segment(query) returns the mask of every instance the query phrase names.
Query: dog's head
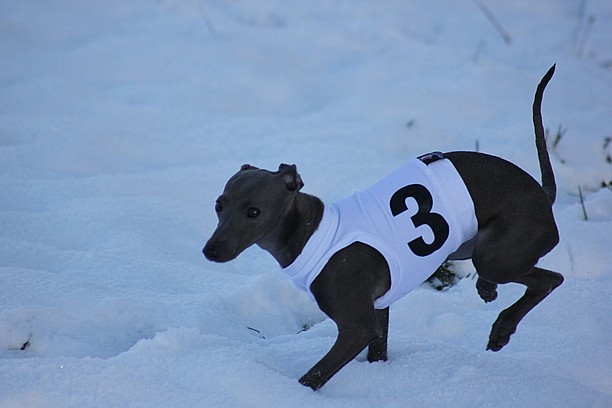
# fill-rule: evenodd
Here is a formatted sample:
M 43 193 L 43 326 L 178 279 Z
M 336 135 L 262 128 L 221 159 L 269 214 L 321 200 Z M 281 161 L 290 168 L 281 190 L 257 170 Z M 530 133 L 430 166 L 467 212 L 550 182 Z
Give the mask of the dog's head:
M 218 197 L 215 203 L 215 209 L 218 219 L 218 226 L 204 247 L 203 252 L 208 260 L 216 262 L 226 262 L 234 259 L 244 250 L 254 244 L 262 243 L 271 239 L 279 232 L 283 221 L 303 183 L 295 165 L 281 164 L 276 172 L 269 171 L 246 164 L 241 167 L 240 171 L 229 179 L 224 189 L 223 194 Z

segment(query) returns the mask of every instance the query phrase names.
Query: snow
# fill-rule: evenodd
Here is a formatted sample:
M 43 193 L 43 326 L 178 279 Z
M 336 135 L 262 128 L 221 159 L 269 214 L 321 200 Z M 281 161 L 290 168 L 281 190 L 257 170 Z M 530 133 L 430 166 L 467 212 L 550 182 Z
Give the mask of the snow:
M 612 3 L 605 1 L 378 1 L 183 0 L 131 1 L 2 0 L 0 8 L 0 407 L 374 407 L 612 407 L 612 273 L 612 191 L 600 185 L 612 181 L 611 144 L 605 140 L 612 136 Z M 562 241 L 540 264 L 564 274 L 566 282 L 524 319 L 508 346 L 498 353 L 485 352 L 488 333 L 497 313 L 520 297 L 523 287 L 504 284 L 495 303 L 482 303 L 469 276 L 443 294 L 423 285 L 392 306 L 389 362 L 369 364 L 361 354 L 316 394 L 296 380 L 329 349 L 335 338 L 336 328 L 280 271 L 270 255 L 254 247 L 229 264 L 208 264 L 199 251 L 217 223 L 212 204 L 226 181 L 244 163 L 275 169 L 281 162 L 297 164 L 309 192 L 331 202 L 372 183 L 412 157 L 433 150 L 478 149 L 510 159 L 539 179 L 531 120 L 531 103 L 538 80 L 554 62 L 558 69 L 544 96 L 543 120 L 553 135 L 560 126 L 568 131 L 551 154 L 559 188 L 555 210 Z M 512 41 L 508 45 L 480 7 L 489 8 Z M 578 197 L 578 185 L 583 191 L 587 222 Z M 468 261 L 458 266 L 468 274 L 474 270 Z

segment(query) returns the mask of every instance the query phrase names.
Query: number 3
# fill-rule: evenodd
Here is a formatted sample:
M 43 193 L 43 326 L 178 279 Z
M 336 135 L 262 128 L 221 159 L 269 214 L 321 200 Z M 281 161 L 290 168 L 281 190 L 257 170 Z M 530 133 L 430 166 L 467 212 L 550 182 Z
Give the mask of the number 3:
M 432 231 L 434 235 L 434 239 L 431 244 L 427 244 L 424 240 L 422 236 L 411 241 L 407 244 L 414 254 L 423 257 L 431 254 L 441 248 L 446 241 L 449 235 L 449 226 L 445 219 L 439 214 L 431 212 L 433 204 L 433 199 L 430 192 L 423 185 L 417 184 L 413 184 L 404 187 L 394 193 L 390 200 L 390 207 L 392 215 L 395 217 L 407 210 L 406 199 L 410 197 L 414 198 L 418 205 L 418 210 L 416 214 L 410 217 L 415 228 L 426 224 Z

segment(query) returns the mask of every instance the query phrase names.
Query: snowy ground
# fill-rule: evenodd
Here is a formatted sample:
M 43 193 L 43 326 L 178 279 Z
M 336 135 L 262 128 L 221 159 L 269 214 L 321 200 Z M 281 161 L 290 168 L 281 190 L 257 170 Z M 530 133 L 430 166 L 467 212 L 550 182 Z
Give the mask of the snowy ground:
M 612 2 L 606 0 L 428 1 L 135 0 L 123 1 L 0 0 L 0 407 L 597 407 L 612 407 L 612 191 L 600 185 L 612 180 L 612 99 Z M 470 277 L 443 294 L 423 285 L 392 307 L 389 362 L 370 364 L 360 355 L 316 394 L 296 381 L 333 344 L 336 327 L 280 272 L 270 255 L 253 248 L 229 265 L 206 263 L 199 250 L 216 225 L 213 203 L 227 179 L 243 162 L 274 169 L 280 162 L 297 163 L 308 191 L 331 202 L 373 182 L 413 156 L 433 150 L 478 149 L 506 157 L 538 177 L 530 111 L 535 85 L 555 61 L 558 69 L 544 96 L 544 122 L 554 135 L 560 125 L 566 132 L 552 154 L 560 192 L 555 209 L 562 243 L 540 263 L 565 275 L 566 283 L 525 318 L 509 345 L 499 353 L 485 352 L 489 328 L 500 310 L 519 297 L 523 288 L 506 284 L 496 302 L 483 304 Z M 479 6 L 484 3 L 510 38 L 509 44 Z M 579 185 L 585 195 L 586 221 L 577 195 Z M 459 266 L 472 273 L 470 263 Z

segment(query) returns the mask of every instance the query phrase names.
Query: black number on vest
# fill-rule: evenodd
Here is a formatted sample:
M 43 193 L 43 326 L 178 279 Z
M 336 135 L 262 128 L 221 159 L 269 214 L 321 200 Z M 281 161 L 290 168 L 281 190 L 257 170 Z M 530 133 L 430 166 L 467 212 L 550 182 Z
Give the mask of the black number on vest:
M 410 218 L 416 228 L 422 225 L 427 225 L 432 231 L 434 235 L 434 239 L 431 244 L 427 244 L 422 237 L 418 237 L 407 244 L 414 254 L 422 257 L 427 256 L 440 249 L 447 239 L 449 235 L 449 227 L 445 219 L 439 214 L 431 212 L 433 204 L 433 199 L 430 192 L 423 185 L 417 184 L 413 184 L 404 187 L 394 193 L 390 200 L 390 208 L 393 216 L 397 216 L 407 210 L 406 199 L 410 197 L 414 198 L 418 205 L 418 212 Z

